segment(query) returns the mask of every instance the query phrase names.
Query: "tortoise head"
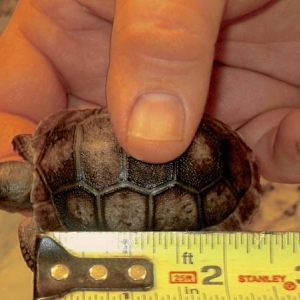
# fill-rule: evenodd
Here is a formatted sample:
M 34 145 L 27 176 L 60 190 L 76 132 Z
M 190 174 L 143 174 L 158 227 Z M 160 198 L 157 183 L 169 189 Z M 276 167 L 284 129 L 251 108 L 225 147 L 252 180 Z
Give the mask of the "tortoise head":
M 30 145 L 31 135 L 20 135 L 15 137 L 13 141 L 14 150 L 20 154 L 26 161 L 5 161 L 0 163 L 0 209 L 10 212 L 20 212 L 31 209 L 30 198 L 31 187 L 33 182 L 32 161 L 32 151 Z

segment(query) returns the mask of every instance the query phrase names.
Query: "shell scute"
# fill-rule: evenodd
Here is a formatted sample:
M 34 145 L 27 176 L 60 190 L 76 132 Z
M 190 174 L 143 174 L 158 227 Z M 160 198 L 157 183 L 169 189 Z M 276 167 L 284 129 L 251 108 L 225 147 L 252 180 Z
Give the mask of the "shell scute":
M 97 220 L 95 207 L 96 203 L 96 196 L 92 194 L 89 190 L 84 188 L 80 186 L 75 186 L 67 190 L 62 191 L 58 193 L 53 196 L 53 201 L 55 202 L 55 206 L 59 214 L 59 218 L 63 224 L 67 228 L 72 228 L 72 230 L 84 231 L 87 230 L 97 230 L 97 225 L 96 220 Z
M 197 193 L 194 193 L 179 186 L 174 186 L 172 188 L 162 192 L 154 197 L 154 215 L 153 224 L 154 230 L 159 231 L 165 230 L 169 231 L 176 230 L 180 227 L 186 230 L 199 230 L 204 227 L 201 221 L 199 207 L 199 197 Z
M 105 230 L 130 231 L 137 231 L 143 228 L 147 228 L 147 224 L 148 220 L 147 215 L 148 205 L 147 196 L 130 189 L 131 188 L 124 188 L 119 190 L 112 193 L 106 194 L 101 197 L 102 198 L 100 202 L 103 207 L 100 211 L 102 212 L 103 216 L 103 224 L 105 224 Z
M 181 172 L 178 172 L 178 180 L 183 183 L 187 185 L 195 188 L 198 190 L 202 189 L 216 181 L 221 177 L 222 166 L 221 155 L 219 152 L 219 142 L 213 133 L 205 129 L 205 120 L 200 127 L 204 129 L 197 132 L 194 138 L 193 142 L 185 153 L 180 157 L 178 161 L 179 163 L 178 168 Z
M 227 183 L 221 180 L 221 181 L 211 187 L 201 194 L 201 197 L 203 205 L 203 218 L 206 225 L 205 227 L 220 223 L 221 221 L 226 219 L 235 210 L 239 200 Z M 218 213 L 215 212 L 218 211 Z
M 83 179 L 90 183 L 92 185 L 99 189 L 102 189 L 107 186 L 112 185 L 119 181 L 122 168 L 123 159 L 122 156 L 122 150 L 115 139 L 112 126 L 108 126 L 109 120 L 107 115 L 102 115 L 89 120 L 80 127 L 80 134 L 77 134 L 76 150 L 77 154 L 77 164 L 78 180 Z
M 52 131 L 47 137 L 45 141 L 44 148 L 41 152 L 38 159 L 36 163 L 41 176 L 44 177 L 50 190 L 54 191 L 64 185 L 75 181 L 76 175 L 76 171 L 74 167 L 75 163 L 74 151 L 73 147 L 76 127 L 72 126 L 59 131 Z
M 127 177 L 129 181 L 139 186 L 147 189 L 151 189 L 158 188 L 162 185 L 167 184 L 174 179 L 175 175 L 174 164 L 173 162 L 162 164 L 153 165 L 144 163 L 136 160 L 131 157 L 128 157 L 127 162 L 128 166 Z

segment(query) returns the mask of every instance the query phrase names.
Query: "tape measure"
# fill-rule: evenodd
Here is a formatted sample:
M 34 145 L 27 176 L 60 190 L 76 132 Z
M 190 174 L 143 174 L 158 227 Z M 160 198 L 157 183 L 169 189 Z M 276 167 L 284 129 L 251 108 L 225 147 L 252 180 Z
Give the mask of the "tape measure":
M 35 272 L 34 299 L 95 300 L 217 300 L 221 299 L 244 300 L 269 300 L 300 299 L 300 233 L 281 233 L 205 232 L 67 232 L 50 232 L 37 237 L 37 263 Z

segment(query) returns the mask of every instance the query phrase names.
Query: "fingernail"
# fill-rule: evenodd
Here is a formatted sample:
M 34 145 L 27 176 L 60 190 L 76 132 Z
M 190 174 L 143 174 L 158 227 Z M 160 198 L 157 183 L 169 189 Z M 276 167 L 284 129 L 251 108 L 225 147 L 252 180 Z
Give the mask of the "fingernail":
M 183 139 L 184 130 L 185 116 L 182 103 L 178 98 L 172 95 L 160 93 L 151 93 L 140 96 L 134 107 L 128 123 L 127 134 L 128 136 L 150 141 L 178 141 Z

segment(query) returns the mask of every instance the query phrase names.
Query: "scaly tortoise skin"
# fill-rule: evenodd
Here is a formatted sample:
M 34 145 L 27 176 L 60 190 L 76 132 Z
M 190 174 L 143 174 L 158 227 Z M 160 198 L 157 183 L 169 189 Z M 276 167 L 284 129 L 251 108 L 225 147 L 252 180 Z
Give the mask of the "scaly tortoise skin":
M 224 230 L 243 230 L 250 220 L 259 203 L 259 174 L 250 149 L 235 131 L 219 121 L 205 116 L 190 146 L 185 153 L 175 160 L 164 164 L 150 164 L 139 161 L 127 155 L 117 142 L 106 110 L 102 109 L 88 110 L 64 110 L 42 121 L 32 135 L 20 135 L 14 138 L 13 143 L 15 150 L 26 160 L 22 162 L 8 162 L 0 164 L 0 207 L 9 211 L 16 211 L 32 207 L 34 218 L 30 221 L 26 221 L 20 228 L 21 247 L 25 256 L 32 242 L 28 228 L 35 228 L 39 231 L 173 231 Z

